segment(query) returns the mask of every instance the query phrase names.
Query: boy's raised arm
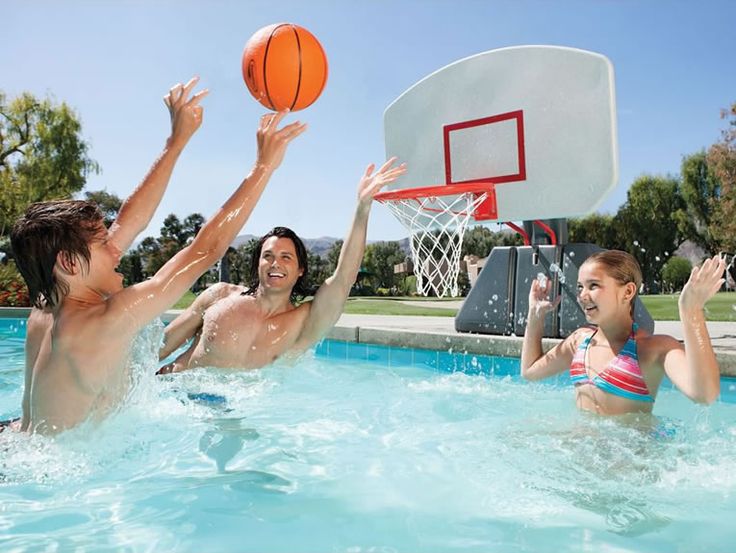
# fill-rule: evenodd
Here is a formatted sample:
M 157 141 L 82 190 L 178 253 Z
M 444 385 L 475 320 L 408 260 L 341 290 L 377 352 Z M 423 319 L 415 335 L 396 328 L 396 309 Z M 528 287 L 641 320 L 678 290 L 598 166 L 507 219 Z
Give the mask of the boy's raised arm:
M 286 112 L 265 115 L 262 119 L 257 133 L 258 145 L 258 157 L 255 167 L 221 208 L 201 229 L 191 244 L 179 252 L 162 267 L 151 279 L 122 290 L 109 299 L 107 315 L 113 318 L 120 330 L 137 330 L 152 320 L 169 307 L 211 266 L 223 255 L 250 215 L 274 170 L 279 166 L 289 143 L 306 129 L 306 125 L 297 122 L 277 129 Z
M 186 85 L 176 84 L 163 99 L 169 110 L 171 119 L 171 133 L 161 154 L 154 163 L 143 180 L 123 204 L 116 220 L 109 229 L 110 238 L 123 253 L 127 250 L 137 235 L 148 226 L 163 196 L 178 158 L 192 136 L 200 127 L 202 120 L 202 108 L 199 103 L 209 91 L 204 90 L 190 97 L 190 93 L 198 81 L 199 77 L 193 77 Z

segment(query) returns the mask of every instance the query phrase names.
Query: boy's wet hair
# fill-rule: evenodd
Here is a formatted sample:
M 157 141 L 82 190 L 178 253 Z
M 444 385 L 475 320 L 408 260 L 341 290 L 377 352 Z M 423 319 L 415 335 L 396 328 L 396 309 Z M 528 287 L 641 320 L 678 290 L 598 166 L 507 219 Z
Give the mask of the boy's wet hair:
M 11 232 L 11 245 L 16 264 L 28 287 L 32 305 L 38 308 L 53 308 L 60 303 L 69 291 L 69 285 L 54 270 L 59 254 L 63 263 L 71 265 L 80 263 L 83 271 L 88 271 L 90 259 L 90 243 L 99 231 L 104 217 L 94 202 L 78 200 L 61 200 L 35 203 L 28 207 L 25 214 L 16 221 Z
M 596 263 L 602 267 L 606 274 L 618 282 L 623 285 L 633 283 L 636 287 L 636 291 L 631 300 L 630 312 L 633 319 L 635 302 L 642 284 L 643 279 L 641 269 L 635 257 L 628 253 L 620 250 L 604 250 L 593 254 L 587 258 L 583 264 Z
M 299 268 L 303 271 L 301 276 L 297 280 L 290 294 L 290 299 L 292 303 L 296 302 L 308 295 L 307 281 L 308 267 L 308 257 L 306 248 L 301 240 L 294 231 L 286 227 L 279 226 L 274 228 L 266 234 L 260 238 L 251 260 L 249 275 L 248 288 L 245 293 L 251 295 L 255 294 L 259 285 L 259 276 L 258 271 L 263 245 L 267 239 L 273 237 L 290 239 L 294 245 L 296 253 Z

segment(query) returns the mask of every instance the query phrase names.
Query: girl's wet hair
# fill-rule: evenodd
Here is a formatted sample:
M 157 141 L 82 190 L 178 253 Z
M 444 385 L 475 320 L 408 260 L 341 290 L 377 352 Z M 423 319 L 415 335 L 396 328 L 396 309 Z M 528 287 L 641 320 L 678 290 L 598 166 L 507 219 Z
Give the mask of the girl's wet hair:
M 31 301 L 34 306 L 40 308 L 48 307 L 53 308 L 61 302 L 68 292 L 69 286 L 54 270 L 59 253 L 66 264 L 80 263 L 83 271 L 89 270 L 90 252 L 89 245 L 99 232 L 103 217 L 98 207 L 93 202 L 77 200 L 62 200 L 35 203 L 29 206 L 25 214 L 16 221 L 11 232 L 11 245 L 16 264 L 28 287 Z
M 643 279 L 641 269 L 636 259 L 630 254 L 626 252 L 618 250 L 605 250 L 593 254 L 587 258 L 583 264 L 596 263 L 603 269 L 606 274 L 624 286 L 629 283 L 633 283 L 636 287 L 636 291 L 631 301 L 631 308 L 630 312 L 633 319 L 636 298 L 641 287 Z
M 296 302 L 308 295 L 307 281 L 308 267 L 308 256 L 306 248 L 300 238 L 290 229 L 286 227 L 274 227 L 270 232 L 261 237 L 253 254 L 251 261 L 249 275 L 248 288 L 245 293 L 249 295 L 254 295 L 258 289 L 259 283 L 258 269 L 263 246 L 266 240 L 274 236 L 280 238 L 287 238 L 291 240 L 294 245 L 296 253 L 299 268 L 303 270 L 302 274 L 297 280 L 291 292 L 290 299 L 292 302 Z

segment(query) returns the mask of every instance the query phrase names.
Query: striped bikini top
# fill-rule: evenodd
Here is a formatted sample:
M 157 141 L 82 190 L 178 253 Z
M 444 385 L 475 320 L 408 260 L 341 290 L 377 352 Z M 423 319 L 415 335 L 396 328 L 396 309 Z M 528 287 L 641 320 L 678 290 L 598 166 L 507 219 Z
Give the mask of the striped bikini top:
M 634 323 L 632 330 L 625 344 L 617 356 L 601 371 L 591 379 L 588 375 L 586 364 L 587 351 L 591 340 L 597 331 L 597 329 L 583 340 L 577 349 L 570 368 L 571 380 L 576 387 L 585 384 L 591 384 L 605 392 L 632 400 L 648 402 L 654 402 L 654 398 L 650 394 L 638 363 L 637 349 L 635 335 L 638 326 Z

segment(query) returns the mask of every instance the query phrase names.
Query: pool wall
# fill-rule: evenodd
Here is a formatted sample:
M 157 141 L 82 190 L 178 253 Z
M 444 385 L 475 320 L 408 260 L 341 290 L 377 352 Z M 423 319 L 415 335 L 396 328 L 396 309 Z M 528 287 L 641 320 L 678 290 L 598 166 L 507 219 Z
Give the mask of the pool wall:
M 427 350 L 486 356 L 520 358 L 523 338 L 515 336 L 505 336 L 459 333 L 454 330 L 454 319 L 450 317 L 363 316 L 359 315 L 343 315 L 333 329 L 326 335 L 327 339 L 359 344 L 369 344 Z M 719 333 L 711 332 L 722 376 L 736 377 L 736 323 L 731 323 L 733 327 Z M 0 318 L 26 318 L 30 312 L 30 308 L 0 308 Z M 542 339 L 543 351 L 547 351 L 559 343 L 559 339 Z M 165 322 L 170 322 L 181 311 L 169 310 L 161 317 Z M 667 328 L 659 328 L 671 323 L 658 321 L 654 331 L 659 332 L 670 333 Z

